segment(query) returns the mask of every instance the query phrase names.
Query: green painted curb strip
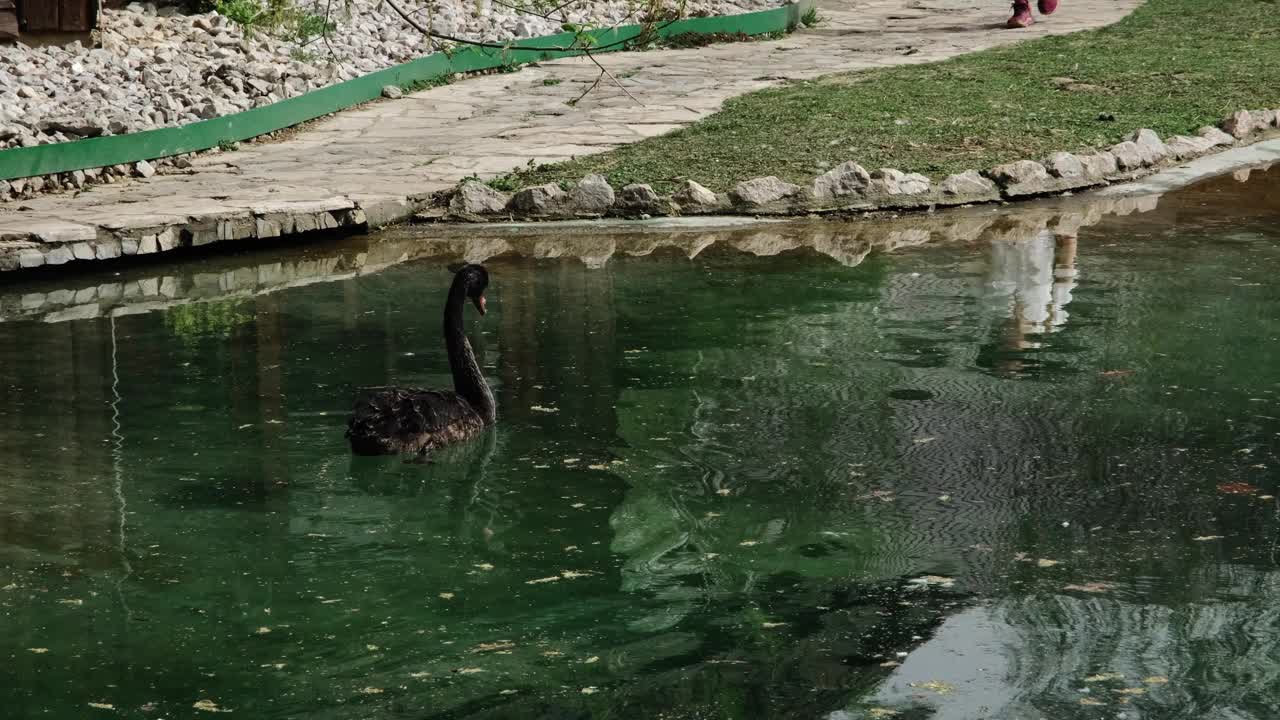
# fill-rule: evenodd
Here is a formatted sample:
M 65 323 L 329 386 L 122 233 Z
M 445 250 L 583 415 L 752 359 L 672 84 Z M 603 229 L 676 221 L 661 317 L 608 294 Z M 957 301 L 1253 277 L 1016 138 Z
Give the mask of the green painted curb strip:
M 182 126 L 119 135 L 0 151 L 0 180 L 38 176 L 147 160 L 214 148 L 222 142 L 240 141 L 287 127 L 378 98 L 386 85 L 405 86 L 450 74 L 476 71 L 577 55 L 582 51 L 545 50 L 508 50 L 468 47 L 452 53 L 431 55 L 263 107 Z M 657 32 L 662 38 L 687 33 L 760 35 L 794 28 L 816 0 L 801 0 L 796 4 L 749 14 L 684 19 L 671 24 Z M 517 41 L 525 47 L 566 47 L 575 40 L 572 32 Z M 636 38 L 642 28 L 633 24 L 597 34 L 599 46 Z M 625 49 L 621 44 L 602 53 Z

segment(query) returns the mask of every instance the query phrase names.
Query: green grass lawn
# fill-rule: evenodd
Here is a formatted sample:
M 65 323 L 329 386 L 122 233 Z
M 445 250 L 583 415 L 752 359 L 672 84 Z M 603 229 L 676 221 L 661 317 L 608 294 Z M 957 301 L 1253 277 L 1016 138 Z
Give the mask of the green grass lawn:
M 849 159 L 869 167 L 892 167 L 939 177 L 956 171 L 982 169 L 1013 160 L 1108 146 L 1135 128 L 1151 127 L 1163 137 L 1189 133 L 1239 108 L 1280 108 L 1280 4 L 1272 0 L 1150 0 L 1131 16 L 1111 27 L 1069 36 L 1041 39 L 932 64 L 832 75 L 754 93 L 727 102 L 722 111 L 683 130 L 598 155 L 538 169 L 505 179 L 505 184 L 529 185 L 553 181 L 575 181 L 589 172 L 603 173 L 616 185 L 645 181 L 664 191 L 686 177 L 721 191 L 750 176 L 775 175 L 797 183 Z

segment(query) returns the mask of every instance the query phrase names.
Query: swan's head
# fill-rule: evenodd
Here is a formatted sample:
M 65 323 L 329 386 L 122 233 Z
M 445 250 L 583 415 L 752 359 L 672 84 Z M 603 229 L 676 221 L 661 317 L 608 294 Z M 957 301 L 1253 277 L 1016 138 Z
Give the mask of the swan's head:
M 486 313 L 486 302 L 484 294 L 489 281 L 487 270 L 480 264 L 468 264 L 459 269 L 455 278 L 455 283 L 462 283 L 467 296 L 482 316 Z

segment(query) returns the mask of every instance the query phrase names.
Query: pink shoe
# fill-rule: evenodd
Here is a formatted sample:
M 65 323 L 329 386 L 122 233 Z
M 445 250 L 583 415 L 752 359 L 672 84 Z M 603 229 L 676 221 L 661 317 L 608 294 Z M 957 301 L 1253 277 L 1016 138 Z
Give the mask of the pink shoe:
M 1029 0 L 1014 0 L 1013 6 L 1014 14 L 1006 23 L 1007 28 L 1026 28 L 1032 25 L 1034 22 L 1031 12 Z
M 1039 12 L 1043 15 L 1049 15 L 1055 12 L 1058 8 L 1059 0 L 1038 0 L 1038 6 Z

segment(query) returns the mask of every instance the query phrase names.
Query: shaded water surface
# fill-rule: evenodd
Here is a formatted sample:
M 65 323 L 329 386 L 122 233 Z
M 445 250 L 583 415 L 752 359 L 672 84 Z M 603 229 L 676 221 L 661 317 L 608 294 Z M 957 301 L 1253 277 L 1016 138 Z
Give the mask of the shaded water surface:
M 0 286 L 0 716 L 18 718 L 120 717 L 371 718 L 1115 718 L 1271 718 L 1280 714 L 1280 581 L 1276 500 L 1280 421 L 1280 285 L 1279 177 L 1271 171 L 1244 183 L 1226 177 L 1160 200 L 1038 206 L 1016 216 L 943 214 L 908 226 L 879 223 L 570 238 L 475 229 L 470 238 L 423 242 L 417 230 L 288 251 Z M 485 260 L 493 277 L 487 317 L 467 319 L 498 399 L 502 423 L 475 442 L 441 453 L 430 466 L 349 456 L 341 431 L 357 385 L 449 383 L 439 320 L 450 261 Z

